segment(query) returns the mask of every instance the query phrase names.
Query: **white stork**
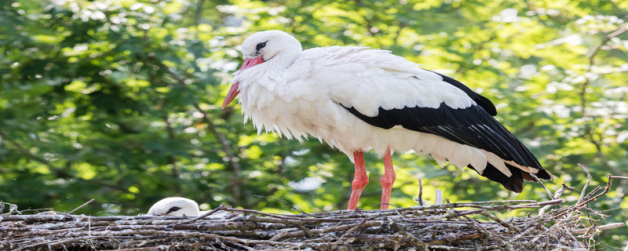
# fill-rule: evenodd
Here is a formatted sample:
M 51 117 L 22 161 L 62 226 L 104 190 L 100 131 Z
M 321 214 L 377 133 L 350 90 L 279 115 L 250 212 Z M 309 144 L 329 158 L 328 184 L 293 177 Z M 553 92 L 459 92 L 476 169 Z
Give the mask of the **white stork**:
M 167 197 L 155 203 L 148 211 L 147 215 L 154 216 L 180 216 L 195 217 L 203 215 L 209 211 L 200 211 L 197 201 L 182 197 Z M 222 218 L 227 217 L 228 213 L 224 211 L 220 211 L 208 216 L 210 218 Z
M 354 159 L 355 173 L 348 209 L 355 209 L 362 191 L 368 182 L 364 161 L 363 152 L 372 149 L 384 160 L 385 172 L 381 180 L 382 190 L 381 209 L 387 209 L 392 186 L 396 176 L 392 165 L 391 152 L 412 150 L 420 154 L 430 154 L 441 166 L 446 160 L 459 167 L 467 166 L 491 180 L 501 183 L 506 189 L 521 193 L 524 179 L 532 182 L 531 173 L 544 180 L 553 178 L 524 145 L 491 116 L 496 114 L 496 109 L 490 100 L 476 93 L 458 81 L 438 73 L 423 69 L 417 65 L 387 51 L 361 47 L 335 46 L 302 50 L 300 42 L 285 32 L 273 30 L 255 33 L 244 41 L 241 48 L 245 59 L 222 105 L 223 109 L 238 95 L 245 117 L 245 122 L 250 119 L 258 130 L 274 131 L 289 138 L 303 139 L 309 135 L 325 141 Z
M 153 216 L 198 216 L 200 211 L 197 203 L 193 200 L 181 197 L 169 197 L 161 200 L 155 203 L 149 210 L 147 214 Z

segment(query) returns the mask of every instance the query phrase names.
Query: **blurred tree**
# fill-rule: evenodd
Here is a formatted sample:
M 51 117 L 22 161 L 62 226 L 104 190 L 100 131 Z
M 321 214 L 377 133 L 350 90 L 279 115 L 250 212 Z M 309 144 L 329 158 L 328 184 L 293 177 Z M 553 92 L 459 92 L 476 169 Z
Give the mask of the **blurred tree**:
M 256 133 L 250 124 L 244 124 L 237 105 L 222 111 L 219 107 L 231 75 L 241 61 L 239 46 L 248 35 L 260 30 L 279 29 L 292 33 L 308 48 L 331 45 L 359 45 L 386 49 L 433 70 L 453 76 L 494 101 L 498 107 L 498 119 L 527 144 L 545 166 L 558 178 L 546 185 L 555 190 L 562 182 L 581 188 L 587 177 L 576 163 L 587 165 L 594 177 L 593 185 L 604 184 L 606 174 L 628 175 L 628 64 L 627 1 L 548 1 L 544 0 L 456 1 L 329 1 L 305 1 L 187 0 L 169 1 L 5 0 L 0 3 L 0 198 L 25 208 L 51 207 L 65 212 L 94 197 L 98 202 L 82 212 L 94 214 L 138 214 L 162 197 L 181 195 L 214 206 L 219 204 L 276 211 L 291 210 L 278 200 L 285 200 L 307 212 L 345 208 L 354 168 L 346 156 L 316 141 L 296 142 Z M 513 194 L 469 171 L 462 172 L 452 165 L 440 170 L 430 158 L 401 153 L 394 158 L 399 173 L 391 204 L 412 206 L 418 190 L 417 178 L 424 177 L 426 195 L 441 187 L 449 200 L 547 199 L 542 187 L 529 183 L 522 194 Z M 608 198 L 590 206 L 608 210 L 614 221 L 626 221 L 628 181 L 620 181 Z M 367 209 L 378 208 L 379 186 L 371 184 L 365 191 L 360 206 Z M 616 246 L 628 239 L 621 229 L 603 235 L 605 242 Z M 373 182 L 380 178 L 382 163 L 368 167 Z M 379 163 L 372 155 L 368 163 Z M 565 197 L 575 201 L 576 193 Z

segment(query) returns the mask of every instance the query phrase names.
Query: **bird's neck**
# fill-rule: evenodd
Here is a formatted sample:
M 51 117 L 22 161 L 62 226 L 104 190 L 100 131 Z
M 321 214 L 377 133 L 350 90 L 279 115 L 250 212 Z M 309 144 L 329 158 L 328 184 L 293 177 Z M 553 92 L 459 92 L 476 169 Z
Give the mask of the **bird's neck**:
M 238 74 L 238 78 L 244 79 L 241 88 L 246 88 L 249 84 L 256 83 L 263 86 L 270 85 L 274 86 L 275 85 L 282 82 L 283 76 L 286 71 L 298 58 L 301 52 L 299 50 L 298 52 L 289 54 L 281 54 L 274 57 L 261 64 L 255 66 L 245 70 L 244 72 Z
M 264 64 L 268 64 L 266 69 L 269 73 L 274 74 L 281 74 L 293 64 L 298 58 L 302 52 L 299 47 L 299 50 L 285 50 L 285 51 L 264 63 Z
M 244 70 L 236 75 L 235 81 L 239 82 L 241 94 L 240 97 L 240 101 L 244 103 L 249 102 L 255 102 L 256 98 L 249 98 L 247 94 L 252 91 L 256 93 L 262 91 L 259 87 L 274 93 L 281 86 L 285 84 L 284 77 L 285 72 L 294 64 L 301 54 L 301 48 L 299 47 L 291 50 L 285 50 L 280 54 L 278 54 L 270 58 L 265 62 Z

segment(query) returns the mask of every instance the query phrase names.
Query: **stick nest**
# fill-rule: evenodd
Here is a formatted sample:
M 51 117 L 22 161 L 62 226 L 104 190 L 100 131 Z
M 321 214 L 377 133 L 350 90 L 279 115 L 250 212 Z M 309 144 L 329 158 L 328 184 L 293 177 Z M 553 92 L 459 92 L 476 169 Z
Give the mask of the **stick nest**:
M 385 210 L 359 210 L 287 215 L 266 213 L 253 210 L 228 208 L 221 206 L 197 218 L 137 216 L 107 216 L 99 217 L 49 212 L 45 214 L 27 215 L 16 214 L 16 209 L 0 215 L 0 250 L 101 250 L 105 249 L 128 250 L 252 250 L 275 249 L 294 250 L 298 249 L 313 250 L 537 250 L 571 250 L 579 248 L 585 250 L 593 244 L 594 237 L 599 231 L 624 226 L 620 223 L 598 226 L 598 222 L 606 216 L 585 206 L 589 203 L 607 192 L 610 186 L 610 177 L 606 187 L 598 187 L 584 195 L 573 205 L 566 205 L 560 198 L 542 202 L 532 201 L 499 201 L 456 203 Z M 501 219 L 495 213 L 512 210 L 526 210 L 528 216 Z M 230 217 L 220 218 L 206 217 L 220 211 L 230 212 Z M 552 197 L 559 197 L 565 186 Z

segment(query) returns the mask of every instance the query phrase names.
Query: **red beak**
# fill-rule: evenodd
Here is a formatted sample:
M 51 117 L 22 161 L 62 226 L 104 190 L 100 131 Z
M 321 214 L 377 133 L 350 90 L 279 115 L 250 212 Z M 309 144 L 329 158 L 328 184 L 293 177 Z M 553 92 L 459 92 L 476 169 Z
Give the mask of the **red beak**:
M 224 101 L 223 102 L 222 107 L 223 109 L 231 103 L 239 93 L 239 82 L 235 82 L 231 87 Z M 243 70 L 262 63 L 266 61 L 263 60 L 263 56 L 258 56 L 260 57 L 252 58 L 246 58 L 239 71 Z

